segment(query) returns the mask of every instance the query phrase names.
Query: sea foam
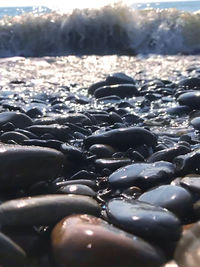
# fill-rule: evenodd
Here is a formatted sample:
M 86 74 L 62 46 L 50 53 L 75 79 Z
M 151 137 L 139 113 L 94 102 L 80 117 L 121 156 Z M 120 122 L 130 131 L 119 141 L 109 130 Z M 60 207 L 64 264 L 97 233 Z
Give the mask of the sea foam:
M 64 13 L 53 11 L 46 14 L 25 13 L 18 16 L 4 16 L 0 21 L 0 57 L 17 56 L 26 56 L 33 57 L 63 55 L 87 55 L 94 54 L 98 55 L 115 54 L 124 55 L 147 54 L 191 54 L 196 54 L 200 53 L 200 12 L 192 13 L 180 11 L 176 9 L 155 9 L 135 10 L 121 4 L 109 5 L 99 9 L 76 9 L 69 13 Z

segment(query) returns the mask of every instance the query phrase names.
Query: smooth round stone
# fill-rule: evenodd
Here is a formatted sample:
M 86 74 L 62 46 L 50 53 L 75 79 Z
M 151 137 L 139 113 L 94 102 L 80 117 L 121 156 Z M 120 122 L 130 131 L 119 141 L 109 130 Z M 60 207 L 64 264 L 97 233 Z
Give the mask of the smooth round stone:
M 60 152 L 53 149 L 34 146 L 26 146 L 14 145 L 0 144 L 0 174 L 1 189 L 4 188 L 19 187 L 28 186 L 38 181 L 50 179 L 58 177 L 62 172 L 64 162 L 65 164 L 65 159 L 64 155 Z
M 180 106 L 178 106 L 170 108 L 167 109 L 166 112 L 171 115 L 178 116 L 183 116 L 188 115 L 191 110 L 188 106 L 184 105 Z
M 94 266 L 99 267 L 107 266 L 112 267 L 147 267 L 145 266 L 154 267 L 158 267 L 166 261 L 160 252 L 142 239 L 127 233 L 109 224 L 101 219 L 86 215 L 77 215 L 75 216 L 67 217 L 57 224 L 53 229 L 51 237 L 53 250 L 56 261 L 62 265 L 60 266 L 81 267 L 90 267 Z
M 60 148 L 61 152 L 66 155 L 69 160 L 79 160 L 83 159 L 83 152 L 78 148 L 74 146 L 72 146 L 68 144 L 65 143 L 61 145 Z
M 100 214 L 100 208 L 97 202 L 93 199 L 87 196 L 75 195 L 72 194 L 68 195 L 59 195 L 48 195 L 24 198 L 7 201 L 0 205 L 0 224 L 4 226 L 11 226 L 34 225 L 45 225 L 54 224 L 66 216 L 74 214 L 88 214 L 93 215 L 98 217 Z
M 169 185 L 163 185 L 142 194 L 138 199 L 140 201 L 146 202 L 153 205 L 162 207 L 167 209 L 172 212 L 177 216 L 182 218 L 188 215 L 189 211 L 190 213 L 192 209 L 192 197 L 190 193 L 185 189 L 181 187 L 177 186 Z
M 175 241 L 179 239 L 181 232 L 181 224 L 177 217 L 172 213 L 160 207 L 154 206 L 150 204 L 143 202 L 135 200 L 129 200 L 113 199 L 108 202 L 106 210 L 110 223 L 111 223 L 120 228 L 131 233 L 152 241 Z
M 56 185 L 58 187 L 62 187 L 70 185 L 80 184 L 85 185 L 93 189 L 94 190 L 96 190 L 96 182 L 91 180 L 85 179 L 75 179 L 77 180 L 72 180 L 57 182 Z
M 4 267 L 23 267 L 27 266 L 27 259 L 25 251 L 20 247 L 17 244 L 4 234 L 0 232 L 0 264 L 2 267 L 6 266 Z
M 200 176 L 193 174 L 195 175 L 191 175 L 183 178 L 180 182 L 181 186 L 185 187 L 186 188 L 192 192 L 199 193 L 200 193 Z
M 155 146 L 157 143 L 157 137 L 151 132 L 143 128 L 137 127 L 130 127 L 128 128 L 123 128 L 111 130 L 100 134 L 92 135 L 86 138 L 85 137 L 84 143 L 86 147 L 90 147 L 91 145 L 98 144 L 105 144 L 122 149 L 127 149 L 131 147 L 137 147 L 144 144 L 151 146 Z
M 68 126 L 61 125 L 57 124 L 53 124 L 49 125 L 34 125 L 26 128 L 26 130 L 27 130 L 39 136 L 43 135 L 47 133 L 52 135 L 56 137 L 56 138 L 61 140 L 65 140 L 69 133 L 71 132 Z
M 181 86 L 186 87 L 190 89 L 197 88 L 199 87 L 200 89 L 200 78 L 194 77 L 190 78 L 184 79 L 179 82 L 179 86 Z
M 108 181 L 111 186 L 117 188 L 126 188 L 130 186 L 137 186 L 140 188 L 146 189 L 151 187 L 162 182 L 170 182 L 171 178 L 173 178 L 173 177 L 175 170 L 174 166 L 172 163 L 161 161 L 157 161 L 159 162 L 151 163 L 135 163 L 119 169 L 110 175 Z
M 96 167 L 101 169 L 106 168 L 112 171 L 114 171 L 124 166 L 131 164 L 131 160 L 128 158 L 106 158 L 104 159 L 99 159 L 95 160 L 95 163 Z
M 108 75 L 106 79 L 106 83 L 111 84 L 135 84 L 135 82 L 133 78 L 129 76 L 122 72 L 117 72 L 119 73 L 114 73 L 110 75 Z
M 112 156 L 115 152 L 115 151 L 111 146 L 102 144 L 96 144 L 92 145 L 89 149 L 89 153 L 90 152 L 97 156 L 97 158 L 108 158 L 112 157 Z
M 48 117 L 37 119 L 34 122 L 35 125 L 46 125 L 55 124 L 59 124 L 63 125 L 67 123 L 72 123 L 77 124 L 75 123 L 80 123 L 83 125 L 91 125 L 91 121 L 90 120 L 86 115 L 77 113 L 70 113 L 66 115 L 61 115 L 61 114 L 58 116 Z
M 96 90 L 97 89 L 101 87 L 105 86 L 108 84 L 104 81 L 100 81 L 100 82 L 95 83 L 90 86 L 89 86 L 88 90 L 88 94 L 92 94 L 93 95 Z
M 175 158 L 174 161 L 175 166 L 176 164 L 176 169 L 186 174 L 195 173 L 200 173 L 200 163 L 199 165 L 200 159 L 200 149 L 198 149 L 184 155 L 181 155 Z
M 200 91 L 193 91 L 195 92 L 190 92 L 181 94 L 178 98 L 178 101 L 180 105 L 185 105 L 191 108 L 192 109 L 200 109 Z
M 69 194 L 82 195 L 94 197 L 96 195 L 95 191 L 90 188 L 89 186 L 80 184 L 73 184 L 75 185 L 70 185 L 62 187 L 56 192 L 58 193 Z
M 95 98 L 100 98 L 112 95 L 114 95 L 118 96 L 122 98 L 128 97 L 139 96 L 139 92 L 137 86 L 130 84 L 119 84 L 121 85 L 116 85 L 104 86 L 99 88 L 95 90 L 94 94 Z
M 179 266 L 184 267 L 195 267 L 199 266 L 200 260 L 200 252 L 199 254 L 200 248 L 200 222 L 196 222 L 193 227 L 183 233 L 183 234 L 177 245 L 175 252 L 174 258 Z
M 25 135 L 21 133 L 13 131 L 8 132 L 4 133 L 0 136 L 0 140 L 5 143 L 9 142 L 11 140 L 15 141 L 18 144 L 22 144 L 25 140 L 29 140 L 29 138 Z
M 162 150 L 154 153 L 155 154 L 152 154 L 148 160 L 148 162 L 164 161 L 173 162 L 173 159 L 178 156 L 181 155 L 183 155 L 188 153 L 192 150 L 191 149 L 185 146 L 181 145 L 173 147 L 172 147 L 165 149 Z
M 191 123 L 191 124 L 194 128 L 194 129 L 199 131 L 200 129 L 200 117 L 195 117 L 197 118 L 192 119 L 190 123 Z
M 32 119 L 28 116 L 26 114 L 15 112 L 3 112 L 1 113 L 0 114 L 0 127 L 9 122 L 15 125 L 16 128 L 24 128 L 32 125 L 33 123 Z

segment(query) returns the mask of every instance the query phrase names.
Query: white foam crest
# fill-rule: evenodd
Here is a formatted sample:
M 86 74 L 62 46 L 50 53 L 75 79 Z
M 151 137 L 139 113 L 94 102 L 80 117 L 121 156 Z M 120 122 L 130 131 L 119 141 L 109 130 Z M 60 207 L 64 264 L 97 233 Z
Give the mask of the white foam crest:
M 56 55 L 77 54 L 120 54 L 149 53 L 166 54 L 189 53 L 200 53 L 200 12 L 192 13 L 182 12 L 175 9 L 159 10 L 160 9 L 138 10 L 134 10 L 121 4 L 114 5 L 109 5 L 99 9 L 84 9 L 80 10 L 76 9 L 69 13 L 61 14 L 55 11 L 45 14 L 40 15 L 29 13 L 14 17 L 4 17 L 0 22 L 0 56 L 16 56 L 20 55 L 31 56 Z

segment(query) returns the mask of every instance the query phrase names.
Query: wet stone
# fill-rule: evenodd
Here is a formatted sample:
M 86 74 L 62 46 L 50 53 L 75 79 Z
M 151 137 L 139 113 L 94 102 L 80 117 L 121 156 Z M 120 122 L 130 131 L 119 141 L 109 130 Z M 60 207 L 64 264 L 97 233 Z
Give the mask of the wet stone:
M 124 230 L 148 240 L 158 242 L 161 240 L 167 242 L 171 241 L 175 241 L 179 239 L 181 232 L 181 224 L 178 218 L 172 213 L 163 208 L 159 207 L 143 202 L 136 200 L 129 200 L 113 199 L 108 202 L 106 210 L 110 223 Z
M 0 114 L 0 127 L 7 123 L 12 123 L 17 128 L 25 128 L 32 125 L 33 123 L 32 119 L 28 116 L 26 114 L 15 112 L 3 112 L 1 113 Z
M 92 135 L 86 138 L 84 141 L 85 146 L 88 147 L 94 144 L 105 144 L 122 149 L 127 149 L 131 147 L 137 147 L 141 145 L 146 144 L 150 146 L 155 146 L 157 142 L 157 137 L 151 132 L 143 128 L 137 127 L 131 127 L 129 128 L 123 128 L 111 130 L 103 133 L 99 134 Z
M 90 197 L 81 195 L 71 195 L 73 194 L 66 195 L 62 195 L 56 194 L 54 195 L 49 195 L 30 197 L 18 199 L 7 201 L 0 205 L 0 224 L 4 226 L 42 225 L 54 224 L 66 216 L 74 214 L 88 214 L 93 215 L 98 217 L 100 214 L 100 208 L 98 204 L 95 200 Z
M 70 185 L 74 185 L 78 184 L 85 185 L 93 189 L 94 190 L 96 190 L 96 182 L 91 180 L 85 179 L 75 179 L 77 180 L 72 180 L 64 181 L 56 182 L 55 186 L 58 187 L 64 187 Z
M 181 219 L 189 217 L 192 210 L 192 206 L 193 200 L 191 194 L 185 189 L 179 186 L 167 185 L 163 185 L 146 192 L 141 195 L 138 199 L 140 201 L 146 202 L 153 205 L 162 207 L 167 209 L 172 212 Z
M 184 79 L 179 82 L 179 86 L 186 87 L 189 89 L 193 89 L 195 88 L 200 89 L 200 78 L 194 77 L 190 78 L 188 78 Z
M 101 87 L 96 90 L 95 90 L 94 94 L 95 98 L 100 98 L 108 96 L 113 95 L 119 96 L 121 98 L 137 96 L 139 96 L 139 92 L 137 86 L 129 84 L 123 84 L 119 85 L 115 85 L 105 86 Z
M 53 149 L 33 146 L 8 145 L 0 143 L 0 163 L 1 161 L 0 170 L 1 175 L 0 177 L 1 185 L 1 189 L 6 188 L 10 188 L 14 187 L 16 188 L 29 186 L 34 183 L 41 180 L 45 180 L 55 178 L 62 173 L 63 165 L 65 161 L 65 157 L 62 153 L 58 151 Z
M 3 133 L 0 137 L 1 142 L 6 143 L 7 143 L 11 140 L 13 140 L 18 144 L 24 144 L 22 143 L 26 140 L 29 140 L 29 138 L 25 135 L 21 133 L 13 131 L 11 131 L 9 132 Z
M 153 154 L 152 155 L 148 160 L 148 162 L 164 161 L 173 162 L 173 159 L 178 156 L 181 155 L 183 155 L 189 153 L 191 151 L 190 148 L 187 147 L 182 145 L 178 145 L 180 146 L 171 147 L 157 152 Z
M 115 73 L 108 75 L 106 79 L 106 83 L 111 84 L 109 85 L 114 84 L 135 84 L 135 82 L 133 78 L 129 76 L 122 72 L 118 72 L 120 73 Z
M 200 149 L 198 149 L 184 155 L 181 155 L 177 157 L 174 159 L 174 163 L 176 164 L 176 169 L 181 172 L 185 174 L 198 173 L 200 173 Z
M 200 117 L 195 117 L 197 118 L 192 119 L 190 123 L 191 123 L 191 124 L 194 128 L 196 130 L 200 131 Z
M 95 144 L 93 145 L 89 148 L 89 150 L 90 152 L 97 156 L 97 158 L 107 158 L 112 157 L 112 156 L 115 152 L 115 151 L 111 146 L 102 144 Z
M 57 191 L 57 193 L 68 194 L 83 195 L 93 197 L 96 195 L 95 191 L 92 190 L 89 186 L 81 184 L 73 184 L 75 185 L 70 185 L 62 187 Z
M 191 110 L 191 108 L 186 105 L 180 105 L 182 106 L 178 106 L 170 108 L 167 109 L 166 112 L 171 115 L 176 116 L 184 116 L 189 114 Z
M 109 224 L 101 219 L 86 215 L 78 215 L 65 218 L 54 227 L 51 237 L 53 250 L 56 261 L 62 266 L 79 267 L 79 266 L 86 267 L 96 266 L 99 267 L 105 266 L 116 267 L 132 267 L 134 262 L 134 267 L 146 267 L 144 266 L 157 267 L 166 261 L 161 252 L 140 238 L 125 232 Z
M 107 158 L 103 159 L 99 159 L 95 160 L 95 164 L 97 168 L 98 169 L 102 169 L 106 168 L 112 171 L 114 171 L 124 166 L 131 164 L 131 160 L 128 158 Z
M 193 91 L 195 92 L 190 92 L 181 94 L 178 98 L 178 101 L 180 105 L 185 105 L 191 108 L 192 109 L 200 109 L 200 91 Z
M 175 168 L 173 164 L 168 162 L 162 161 L 157 161 L 159 162 L 151 163 L 134 163 L 125 167 L 119 169 L 110 175 L 108 181 L 111 186 L 117 188 L 126 188 L 130 186 L 137 186 L 143 189 L 147 189 L 159 184 L 160 183 L 169 183 L 173 177 L 174 176 Z

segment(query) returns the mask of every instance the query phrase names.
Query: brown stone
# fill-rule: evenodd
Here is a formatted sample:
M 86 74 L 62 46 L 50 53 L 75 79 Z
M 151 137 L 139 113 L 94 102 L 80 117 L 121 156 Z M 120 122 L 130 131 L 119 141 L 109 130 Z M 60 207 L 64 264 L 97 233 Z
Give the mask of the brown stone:
M 160 266 L 164 261 L 162 254 L 149 244 L 140 238 L 127 233 L 114 227 L 101 219 L 86 215 L 74 215 L 76 216 L 71 216 L 64 219 L 55 226 L 52 233 L 52 247 L 57 262 L 61 264 L 61 266 L 80 267 L 124 267 L 153 267 Z

